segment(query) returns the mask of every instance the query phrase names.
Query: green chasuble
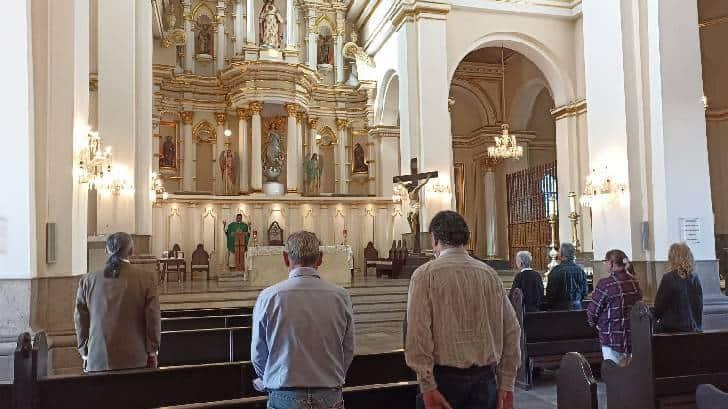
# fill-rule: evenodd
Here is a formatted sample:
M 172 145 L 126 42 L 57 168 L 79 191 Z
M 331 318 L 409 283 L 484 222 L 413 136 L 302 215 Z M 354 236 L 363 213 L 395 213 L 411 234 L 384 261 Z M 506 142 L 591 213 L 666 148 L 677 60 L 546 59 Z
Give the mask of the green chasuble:
M 249 239 L 249 228 L 248 224 L 244 223 L 232 222 L 227 227 L 225 232 L 227 239 L 227 245 L 228 251 L 234 253 L 235 247 L 235 233 L 239 231 L 245 233 L 245 246 L 247 247 Z

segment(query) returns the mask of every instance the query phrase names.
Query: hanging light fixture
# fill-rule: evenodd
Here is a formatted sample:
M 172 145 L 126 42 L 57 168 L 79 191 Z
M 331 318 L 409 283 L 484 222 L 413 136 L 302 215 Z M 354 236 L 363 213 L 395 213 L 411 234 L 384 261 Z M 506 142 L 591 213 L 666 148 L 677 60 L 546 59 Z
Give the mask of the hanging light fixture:
M 88 184 L 88 190 L 96 189 L 104 185 L 106 178 L 112 173 L 112 155 L 110 145 L 104 148 L 102 140 L 98 133 L 89 131 L 87 143 L 80 153 L 77 168 L 78 181 L 82 184 Z
M 523 155 L 523 147 L 519 146 L 515 135 L 510 134 L 509 127 L 507 122 L 506 111 L 505 84 L 505 70 L 504 49 L 502 45 L 501 50 L 502 78 L 502 82 L 501 97 L 503 122 L 501 126 L 501 136 L 494 136 L 495 146 L 489 146 L 487 152 L 489 157 L 503 159 L 520 159 Z

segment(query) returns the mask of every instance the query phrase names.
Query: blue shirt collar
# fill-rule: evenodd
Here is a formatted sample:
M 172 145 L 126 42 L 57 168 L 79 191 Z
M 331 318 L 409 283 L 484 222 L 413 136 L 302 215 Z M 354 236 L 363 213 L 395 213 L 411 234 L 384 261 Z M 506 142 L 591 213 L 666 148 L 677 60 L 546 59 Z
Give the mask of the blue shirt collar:
M 315 269 L 311 267 L 298 267 L 289 272 L 289 278 L 303 277 L 303 276 L 320 278 L 319 272 Z

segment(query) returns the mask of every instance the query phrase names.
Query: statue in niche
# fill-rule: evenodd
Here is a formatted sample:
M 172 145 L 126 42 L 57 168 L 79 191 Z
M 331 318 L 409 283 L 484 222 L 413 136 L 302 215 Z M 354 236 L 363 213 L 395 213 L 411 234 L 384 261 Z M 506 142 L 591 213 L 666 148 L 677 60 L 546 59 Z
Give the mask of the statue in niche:
M 220 170 L 223 187 L 223 193 L 226 195 L 232 195 L 236 194 L 234 187 L 236 179 L 236 160 L 234 152 L 230 148 L 230 142 L 226 142 L 225 145 L 226 149 L 222 151 L 218 159 L 218 162 Z
M 282 171 L 285 159 L 282 148 L 281 137 L 277 132 L 271 130 L 268 135 L 268 142 L 265 150 L 264 159 L 264 174 L 269 182 L 277 182 L 278 177 Z
M 162 151 L 160 155 L 159 164 L 160 168 L 176 168 L 176 147 L 175 143 L 172 139 L 172 137 L 168 135 L 163 143 L 162 147 Z
M 163 4 L 164 4 L 164 12 L 166 17 L 167 23 L 167 29 L 170 30 L 176 28 L 177 16 L 179 1 L 177 0 L 165 0 Z
M 283 20 L 281 15 L 273 0 L 265 0 L 260 17 L 261 48 L 280 48 L 282 39 L 282 26 Z
M 333 39 L 332 34 L 328 33 L 326 34 L 319 34 L 318 41 L 318 47 L 317 64 L 322 65 L 333 65 Z
M 203 16 L 198 17 L 197 26 L 197 40 L 196 42 L 197 54 L 212 55 L 212 49 L 211 45 L 212 37 L 212 25 L 208 16 Z
M 311 194 L 314 193 L 320 193 L 320 186 L 321 176 L 323 168 L 323 158 L 316 153 L 313 153 L 309 159 L 305 160 L 304 167 L 305 165 L 305 176 L 307 187 L 307 193 Z
M 353 151 L 354 157 L 354 162 L 353 173 L 368 173 L 369 169 L 368 165 L 365 160 L 365 153 L 363 148 L 360 143 L 356 143 Z

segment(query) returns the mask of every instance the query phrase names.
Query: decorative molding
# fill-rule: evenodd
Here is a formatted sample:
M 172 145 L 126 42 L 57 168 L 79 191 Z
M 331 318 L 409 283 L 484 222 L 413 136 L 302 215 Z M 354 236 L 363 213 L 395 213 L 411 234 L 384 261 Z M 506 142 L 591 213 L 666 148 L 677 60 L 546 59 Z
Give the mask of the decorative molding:
M 724 109 L 708 109 L 706 112 L 706 117 L 707 121 L 712 122 L 721 122 L 728 121 L 728 108 Z
M 217 139 L 217 135 L 216 128 L 209 122 L 205 120 L 197 123 L 193 128 L 193 139 L 195 143 L 214 143 Z M 206 131 L 210 136 L 206 139 L 201 139 L 200 135 Z
M 236 111 L 236 113 L 238 117 L 239 120 L 246 120 L 251 117 L 250 116 L 248 109 L 244 108 L 238 108 Z
M 342 130 L 347 128 L 349 123 L 350 122 L 346 119 L 336 119 L 336 126 L 338 130 Z
M 422 19 L 427 19 L 444 20 L 451 9 L 451 5 L 437 2 L 416 0 L 414 3 L 404 3 L 400 1 L 395 7 L 392 20 L 392 25 L 398 30 L 405 22 L 413 22 Z
M 292 104 L 290 103 L 285 105 L 285 108 L 288 114 L 288 116 L 293 116 L 297 115 L 298 111 L 298 107 L 296 104 Z
M 250 110 L 253 116 L 254 115 L 260 115 L 260 112 L 261 114 L 263 108 L 263 104 L 259 101 L 255 101 L 250 103 Z
M 705 19 L 699 23 L 699 28 L 704 30 L 710 28 L 714 26 L 721 25 L 727 23 L 728 23 L 728 16 L 721 16 L 717 17 L 714 17 Z
M 320 120 L 316 117 L 310 117 L 308 120 L 308 122 L 309 128 L 314 129 L 315 129 L 319 121 Z
M 180 111 L 180 116 L 183 122 L 183 124 L 187 125 L 191 125 L 193 121 L 193 114 L 195 114 L 191 111 Z
M 302 123 L 305 118 L 305 113 L 302 111 L 298 111 L 296 114 L 296 119 L 298 123 Z
M 466 79 L 485 79 L 500 80 L 503 76 L 503 67 L 499 64 L 480 63 L 472 62 L 461 62 L 456 69 L 455 74 L 455 78 Z
M 570 104 L 557 107 L 551 110 L 551 114 L 556 121 L 564 118 L 582 115 L 587 112 L 587 101 L 584 99 L 577 101 Z
M 220 125 L 224 125 L 226 121 L 227 117 L 227 114 L 224 112 L 215 112 L 214 115 L 216 119 L 217 124 Z

